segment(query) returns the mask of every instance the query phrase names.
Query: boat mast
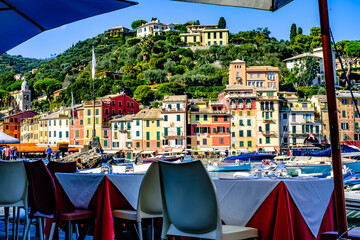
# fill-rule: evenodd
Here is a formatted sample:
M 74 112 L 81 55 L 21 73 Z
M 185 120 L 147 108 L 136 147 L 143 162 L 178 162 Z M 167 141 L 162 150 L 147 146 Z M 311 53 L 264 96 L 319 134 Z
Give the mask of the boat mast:
M 72 118 L 73 124 L 73 130 L 74 142 L 73 144 L 75 145 L 76 136 L 75 133 L 75 126 L 74 111 L 74 105 L 73 92 L 71 92 L 72 104 L 72 116 L 73 120 Z
M 339 128 L 338 121 L 335 86 L 334 75 L 334 71 L 330 38 L 330 32 L 327 0 L 318 0 L 319 4 L 320 21 L 321 29 L 321 34 L 323 50 L 324 63 L 326 86 L 330 132 L 332 162 L 334 177 L 333 176 L 334 186 L 334 191 L 338 234 L 341 235 L 347 231 L 347 226 L 344 191 L 343 183 L 342 168 L 340 148 Z M 343 237 L 347 237 L 346 233 Z

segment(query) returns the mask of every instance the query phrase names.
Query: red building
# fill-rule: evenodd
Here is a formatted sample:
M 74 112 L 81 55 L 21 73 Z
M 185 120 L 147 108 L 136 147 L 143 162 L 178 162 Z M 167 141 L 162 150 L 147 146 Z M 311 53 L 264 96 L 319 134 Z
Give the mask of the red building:
M 84 109 L 82 105 L 79 105 L 74 107 L 74 119 L 75 120 L 71 119 L 71 123 L 69 131 L 70 133 L 70 145 L 84 145 Z M 74 136 L 75 133 L 75 138 Z M 75 126 L 75 130 L 74 128 Z
M 16 138 L 20 139 L 20 131 L 21 121 L 24 119 L 31 118 L 37 115 L 37 113 L 32 111 L 23 111 L 25 112 L 20 112 L 4 117 L 0 123 L 0 130 L 9 135 Z

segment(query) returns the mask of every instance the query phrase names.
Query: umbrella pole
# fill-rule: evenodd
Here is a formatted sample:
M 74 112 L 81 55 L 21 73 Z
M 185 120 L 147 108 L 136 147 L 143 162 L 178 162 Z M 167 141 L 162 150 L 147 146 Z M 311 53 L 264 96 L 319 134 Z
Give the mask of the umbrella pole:
M 332 163 L 334 178 L 333 176 L 334 186 L 334 191 L 336 212 L 337 228 L 339 235 L 347 231 L 347 226 L 343 180 L 340 145 L 339 130 L 337 110 L 334 69 L 332 55 L 332 51 L 330 39 L 330 33 L 328 11 L 327 0 L 318 0 L 319 4 L 322 43 L 323 49 L 323 55 L 325 72 L 326 88 L 328 107 L 328 113 L 330 129 L 331 150 L 332 158 Z

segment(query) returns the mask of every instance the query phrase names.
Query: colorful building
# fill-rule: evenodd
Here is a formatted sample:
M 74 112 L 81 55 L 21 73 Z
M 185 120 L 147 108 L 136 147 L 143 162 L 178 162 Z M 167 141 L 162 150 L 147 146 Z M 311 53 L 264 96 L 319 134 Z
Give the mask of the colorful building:
M 143 122 L 143 149 L 149 151 L 156 151 L 161 152 L 162 150 L 162 139 L 161 135 L 162 129 L 161 125 L 162 121 L 160 109 L 155 108 L 151 108 L 142 118 Z
M 189 110 L 190 136 L 188 136 L 187 148 L 192 150 L 192 152 L 204 154 L 224 153 L 229 152 L 230 148 L 230 112 L 226 110 L 225 106 L 216 102 L 207 101 L 199 100 L 191 100 L 190 103 L 191 106 Z
M 309 148 L 309 145 L 317 144 L 321 143 L 320 134 L 321 136 L 321 122 L 315 118 L 315 109 L 314 105 L 310 102 L 306 101 L 298 101 L 298 98 L 294 92 L 290 98 L 286 96 L 290 94 L 281 92 L 280 95 L 281 106 L 280 111 L 280 143 L 283 150 L 287 150 L 299 148 L 304 149 Z
M 118 115 L 134 114 L 139 111 L 139 105 L 136 101 L 129 97 L 124 93 L 121 94 L 104 96 L 96 99 L 95 106 L 95 111 L 93 101 L 88 101 L 83 103 L 84 109 L 84 135 L 84 144 L 88 144 L 91 139 L 93 134 L 92 132 L 94 128 L 94 120 L 95 122 L 95 134 L 101 141 L 101 145 L 106 148 L 111 148 L 111 143 L 110 138 L 111 134 L 110 121 L 111 117 Z
M 13 137 L 20 139 L 20 133 L 21 121 L 25 119 L 31 118 L 37 115 L 38 114 L 32 111 L 26 111 L 24 112 L 17 112 L 4 117 L 0 123 L 0 130 L 5 133 Z
M 175 29 L 175 24 L 172 23 L 168 24 L 160 23 L 159 20 L 153 20 L 153 21 L 146 23 L 136 28 L 137 35 L 137 38 L 140 38 L 145 37 L 149 35 L 155 36 L 158 35 L 164 35 L 169 31 L 179 31 Z
M 143 129 L 143 119 L 144 117 L 150 109 L 143 109 L 137 113 L 133 118 L 133 120 L 131 128 L 131 134 L 133 142 L 133 153 L 136 154 L 140 152 L 144 149 L 143 141 L 144 137 Z
M 339 127 L 340 143 L 342 144 L 360 146 L 360 129 L 359 127 L 360 117 L 356 109 L 355 104 L 349 91 L 337 91 L 336 95 L 337 99 L 338 116 L 339 122 Z M 353 92 L 356 103 L 358 106 L 360 102 L 360 92 Z
M 165 96 L 162 102 L 161 112 L 162 124 L 162 145 L 165 152 L 174 153 L 180 153 L 184 151 L 186 146 L 187 120 L 187 95 L 176 95 L 174 96 Z
M 280 80 L 279 75 L 280 71 L 279 68 L 270 66 L 246 66 L 246 62 L 238 59 L 231 62 L 229 68 L 229 87 L 234 85 L 247 86 L 253 87 L 257 89 L 273 89 L 277 91 L 279 90 L 279 84 Z
M 275 153 L 280 153 L 280 145 L 279 122 L 279 100 L 277 92 L 275 89 L 257 89 L 257 96 L 258 94 L 256 105 L 256 114 L 257 130 L 256 134 L 258 135 L 257 150 L 258 152 Z
M 111 122 L 112 144 L 112 150 L 125 152 L 128 159 L 132 159 L 132 147 L 133 147 L 131 131 L 131 127 L 133 124 L 133 119 L 134 115 L 126 115 L 124 116 L 117 116 L 113 118 L 110 122 Z
M 227 29 L 220 29 L 219 30 L 218 25 L 188 25 L 187 28 L 187 32 L 185 33 L 181 33 L 180 35 L 181 41 L 188 45 L 210 46 L 215 45 L 227 45 L 229 41 L 229 30 Z
M 227 88 L 219 93 L 219 102 L 223 103 L 230 112 L 231 114 L 231 150 L 232 154 L 237 154 L 254 151 L 257 151 L 256 142 L 257 142 L 256 113 L 256 103 L 257 97 L 255 89 L 251 87 L 236 85 Z
M 84 145 L 84 123 L 85 125 L 84 116 L 84 108 L 82 104 L 77 104 L 79 105 L 76 105 L 72 108 L 68 108 L 70 112 L 71 122 L 70 120 L 71 124 L 69 130 L 70 137 L 69 138 L 69 144 L 72 145 Z

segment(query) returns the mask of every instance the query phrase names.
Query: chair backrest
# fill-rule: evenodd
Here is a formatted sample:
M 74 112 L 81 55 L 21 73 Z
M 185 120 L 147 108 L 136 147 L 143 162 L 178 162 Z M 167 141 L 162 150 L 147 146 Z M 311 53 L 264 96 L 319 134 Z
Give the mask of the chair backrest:
M 138 208 L 137 207 L 138 213 L 138 217 L 143 212 L 149 214 L 158 215 L 162 215 L 162 204 L 160 184 L 159 171 L 158 162 L 153 162 L 148 169 L 142 181 L 139 193 Z
M 163 205 L 163 214 L 164 224 L 162 238 L 167 230 L 172 225 L 177 229 L 185 233 L 194 234 L 205 234 L 219 229 L 221 234 L 221 225 L 217 199 L 213 183 L 209 175 L 201 161 L 192 161 L 194 162 L 178 163 L 159 162 L 159 168 Z M 213 236 L 214 239 L 218 237 Z
M 23 206 L 27 208 L 27 200 L 28 182 L 26 172 L 23 161 L 0 161 L 0 205 L 3 206 L 7 205 L 10 206 Z
M 67 173 L 72 173 L 76 172 L 76 161 L 68 162 L 60 162 L 50 161 L 47 165 L 47 167 L 49 171 L 52 175 L 54 177 L 56 172 Z
M 55 214 L 56 202 L 56 189 L 54 181 L 51 174 L 42 160 L 38 160 L 40 161 L 28 162 L 26 161 L 24 162 L 29 183 L 29 188 L 31 192 L 32 201 L 31 210 L 32 214 L 37 211 L 43 214 L 50 215 Z

